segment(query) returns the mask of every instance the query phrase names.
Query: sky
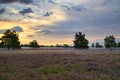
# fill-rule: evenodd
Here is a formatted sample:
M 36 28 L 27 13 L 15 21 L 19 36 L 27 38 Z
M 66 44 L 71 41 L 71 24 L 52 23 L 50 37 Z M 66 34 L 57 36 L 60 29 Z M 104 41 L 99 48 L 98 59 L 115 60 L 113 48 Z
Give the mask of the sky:
M 85 34 L 90 43 L 96 42 L 100 42 L 102 44 L 105 37 L 110 35 L 114 35 L 117 39 L 117 41 L 120 41 L 120 0 L 0 0 L 0 37 L 4 33 L 6 29 L 17 30 L 15 31 L 19 32 L 19 37 L 22 44 L 26 44 L 33 40 L 37 40 L 38 41 L 40 45 L 47 45 L 64 44 L 68 44 L 72 45 L 73 44 L 74 36 L 76 32 L 81 32 Z

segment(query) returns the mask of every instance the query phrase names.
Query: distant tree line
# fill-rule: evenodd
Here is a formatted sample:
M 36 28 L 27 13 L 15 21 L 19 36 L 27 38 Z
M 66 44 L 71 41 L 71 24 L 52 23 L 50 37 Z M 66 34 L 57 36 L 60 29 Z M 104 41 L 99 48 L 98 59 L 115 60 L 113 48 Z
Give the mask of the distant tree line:
M 100 44 L 99 43 L 99 42 L 94 43 L 96 44 L 92 43 L 92 46 L 90 47 L 95 48 L 102 48 L 104 47 Z
M 75 34 L 75 38 L 73 42 L 74 42 L 74 48 L 79 49 L 87 49 L 90 47 L 88 45 L 89 41 L 85 38 L 85 34 L 83 34 L 80 32 L 79 32 Z M 117 43 L 115 40 L 116 38 L 112 35 L 105 37 L 104 40 L 104 44 L 105 48 L 120 48 L 120 42 Z M 93 42 L 92 46 L 94 49 L 94 47 L 98 48 L 102 48 L 104 46 L 100 45 L 97 41 L 95 45 Z
M 30 44 L 27 44 L 21 45 L 19 39 L 19 35 L 16 31 L 12 30 L 6 30 L 3 34 L 3 35 L 0 39 L 1 43 L 0 41 L 0 48 L 16 49 L 21 49 L 21 47 L 30 47 L 34 48 L 45 47 L 59 47 L 68 48 L 72 47 L 66 44 L 60 45 L 58 44 L 54 46 L 53 45 L 49 46 L 40 45 L 42 46 L 40 46 L 36 40 L 34 40 L 30 42 L 28 43 Z M 86 39 L 86 35 L 81 32 L 79 32 L 75 34 L 75 37 L 73 43 L 74 41 L 74 45 L 73 47 L 77 49 L 87 49 L 89 48 L 88 43 L 89 45 L 89 41 Z M 104 44 L 105 48 L 118 48 L 116 47 L 120 48 L 120 42 L 117 43 L 115 40 L 116 38 L 112 35 L 105 37 L 104 40 Z M 93 42 L 91 47 L 96 48 L 102 48 L 103 46 L 97 42 L 94 44 Z

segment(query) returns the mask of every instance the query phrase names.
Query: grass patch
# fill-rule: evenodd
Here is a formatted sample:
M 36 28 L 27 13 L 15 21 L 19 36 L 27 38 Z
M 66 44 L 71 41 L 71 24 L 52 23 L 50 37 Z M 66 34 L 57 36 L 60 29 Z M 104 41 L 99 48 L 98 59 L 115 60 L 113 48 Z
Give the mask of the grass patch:
M 64 70 L 62 66 L 58 65 L 49 65 L 51 66 L 46 66 L 36 69 L 39 74 L 45 74 L 46 75 L 51 74 L 55 74 L 62 73 Z

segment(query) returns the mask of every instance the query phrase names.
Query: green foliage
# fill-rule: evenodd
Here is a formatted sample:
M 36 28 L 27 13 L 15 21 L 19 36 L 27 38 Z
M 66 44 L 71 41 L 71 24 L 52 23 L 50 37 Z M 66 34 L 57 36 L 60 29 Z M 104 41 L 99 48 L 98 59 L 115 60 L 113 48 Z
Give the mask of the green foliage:
M 95 47 L 98 48 L 102 48 L 104 46 L 100 45 L 97 41 Z
M 118 42 L 117 47 L 120 48 L 120 42 Z
M 35 48 L 39 48 L 39 45 L 37 41 L 35 40 L 34 40 L 28 44 L 30 45 L 28 46 Z
M 89 48 L 88 45 L 89 41 L 85 38 L 85 34 L 83 34 L 80 32 L 78 33 L 76 33 L 75 36 L 74 44 L 74 48 L 79 49 L 84 49 Z
M 5 47 L 3 41 L 1 41 L 0 44 L 0 48 L 4 48 Z M 1 38 L 1 40 L 2 40 L 2 39 Z
M 21 48 L 19 39 L 18 35 L 16 31 L 6 30 L 6 31 L 2 37 L 2 42 L 1 43 L 3 47 L 7 47 L 8 49 L 12 48 L 13 49 L 20 49 Z
M 91 47 L 93 47 L 94 49 L 95 46 L 93 42 Z
M 70 46 L 66 44 L 63 44 L 64 49 L 65 48 L 69 48 Z
M 50 66 L 46 66 L 43 68 L 38 68 L 37 70 L 39 74 L 46 74 L 44 75 L 52 74 L 56 74 L 60 73 L 64 71 L 62 66 L 57 65 L 54 65 Z
M 62 45 L 58 44 L 57 43 L 55 47 L 62 47 Z
M 108 36 L 103 40 L 105 41 L 104 44 L 106 48 L 111 48 L 112 47 L 116 48 L 116 44 L 115 37 L 112 35 Z
M 21 47 L 29 47 L 29 44 L 21 44 Z

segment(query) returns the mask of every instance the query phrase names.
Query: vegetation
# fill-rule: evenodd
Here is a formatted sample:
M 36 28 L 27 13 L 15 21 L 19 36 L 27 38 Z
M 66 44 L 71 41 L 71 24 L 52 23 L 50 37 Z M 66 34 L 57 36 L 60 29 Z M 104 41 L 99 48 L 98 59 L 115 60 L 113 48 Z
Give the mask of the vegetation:
M 19 38 L 17 32 L 13 30 L 14 31 L 8 30 L 6 30 L 6 31 L 2 37 L 2 40 L 0 45 L 2 46 L 0 47 L 7 47 L 8 49 L 12 48 L 13 49 L 20 49 L 21 48 Z
M 88 45 L 89 41 L 85 38 L 85 34 L 83 34 L 80 32 L 79 32 L 75 34 L 74 47 L 74 48 L 79 49 L 84 49 L 89 48 Z
M 35 48 L 39 48 L 40 47 L 37 41 L 35 40 L 34 40 L 28 44 L 30 45 L 28 46 Z
M 98 48 L 102 48 L 104 46 L 100 45 L 97 41 L 95 47 Z
M 70 46 L 66 44 L 63 44 L 63 48 L 69 48 Z
M 105 42 L 104 43 L 106 48 L 113 48 L 111 47 L 116 48 L 116 44 L 115 37 L 112 35 L 108 36 L 104 39 Z
M 10 51 L 3 51 L 5 52 L 0 51 L 0 80 L 120 80 L 120 71 L 119 73 L 120 67 L 120 52 L 118 51 L 113 50 L 112 53 L 108 54 L 109 52 L 109 50 L 103 50 L 98 51 L 94 50 L 75 50 L 71 49 L 73 50 L 52 50 L 54 51 L 48 50 L 28 50 Z
M 93 42 L 91 46 L 93 49 L 95 46 Z
M 21 47 L 29 47 L 29 44 L 21 44 Z
M 17 32 L 13 30 L 6 30 L 2 37 L 1 39 L 0 37 L 0 42 L 1 40 L 0 44 L 0 48 L 6 48 L 11 49 L 9 48 L 16 49 L 20 49 L 22 47 L 29 47 L 36 48 L 40 47 L 40 46 L 36 40 L 34 40 L 31 42 L 28 43 L 30 44 L 24 44 L 20 45 L 19 36 Z M 80 32 L 79 32 L 75 34 L 74 43 L 74 48 L 79 49 L 85 49 L 89 48 L 88 43 L 90 42 L 85 38 L 85 34 L 83 34 Z M 116 48 L 116 47 L 120 48 L 120 42 L 118 42 L 118 45 L 115 40 L 116 38 L 112 35 L 109 36 L 107 36 L 104 40 L 104 45 L 106 48 L 112 48 L 112 47 Z M 57 44 L 55 45 L 57 46 L 50 45 L 52 46 L 47 46 L 41 45 L 41 47 L 59 47 L 68 48 L 73 47 L 66 44 L 61 45 Z M 93 42 L 91 46 L 92 47 L 100 48 L 104 47 L 101 45 L 97 42 L 97 43 L 94 44 Z
M 2 41 L 0 43 L 0 48 L 4 48 L 5 47 L 2 39 L 1 38 Z
M 93 42 L 91 47 L 94 48 L 102 48 L 104 46 L 100 45 L 97 41 L 95 44 Z
M 66 44 L 60 45 L 61 44 L 56 44 L 55 48 L 56 47 L 58 47 L 69 48 L 70 46 Z M 53 47 L 54 47 L 54 46 L 53 45 Z
M 120 48 L 120 42 L 118 42 L 117 47 Z

